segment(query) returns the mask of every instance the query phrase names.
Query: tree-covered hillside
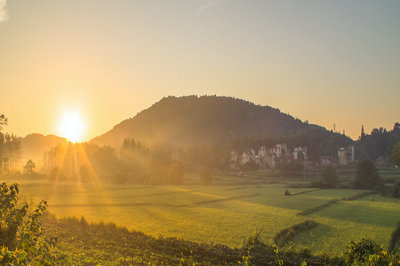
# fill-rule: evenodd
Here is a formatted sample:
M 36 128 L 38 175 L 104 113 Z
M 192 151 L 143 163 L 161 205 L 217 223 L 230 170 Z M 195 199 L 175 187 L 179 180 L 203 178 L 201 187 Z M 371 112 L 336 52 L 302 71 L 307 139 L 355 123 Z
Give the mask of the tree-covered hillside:
M 315 125 L 311 125 L 271 107 L 256 105 L 250 102 L 230 97 L 206 96 L 196 96 L 174 97 L 169 96 L 163 99 L 134 117 L 124 121 L 117 125 L 111 130 L 103 135 L 92 140 L 96 142 L 120 147 L 124 138 L 133 137 L 142 141 L 150 147 L 156 144 L 170 144 L 183 147 L 204 143 L 214 143 L 218 141 L 253 136 L 263 137 L 290 134 L 320 127 Z

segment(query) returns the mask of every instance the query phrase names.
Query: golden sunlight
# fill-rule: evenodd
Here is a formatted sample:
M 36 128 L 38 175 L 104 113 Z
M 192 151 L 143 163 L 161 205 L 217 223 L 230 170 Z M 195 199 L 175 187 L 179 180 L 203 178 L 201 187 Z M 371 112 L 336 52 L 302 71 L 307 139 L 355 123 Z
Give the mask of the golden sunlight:
M 64 110 L 62 119 L 59 124 L 58 129 L 60 136 L 64 137 L 70 141 L 75 143 L 77 142 L 81 142 L 83 138 L 84 132 L 86 128 L 86 126 L 78 110 L 72 111 L 68 111 Z

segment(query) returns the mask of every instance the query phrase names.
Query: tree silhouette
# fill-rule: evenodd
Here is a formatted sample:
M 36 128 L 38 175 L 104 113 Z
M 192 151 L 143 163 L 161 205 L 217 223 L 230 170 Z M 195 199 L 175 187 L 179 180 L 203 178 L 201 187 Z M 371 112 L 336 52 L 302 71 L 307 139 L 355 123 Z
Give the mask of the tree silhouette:
M 376 169 L 374 164 L 369 160 L 363 160 L 357 164 L 357 169 L 355 181 L 355 185 L 357 188 L 366 189 L 373 189 L 377 187 L 378 185 L 382 183 L 381 177 L 379 175 Z
M 1 131 L 2 130 L 4 125 L 7 125 L 8 120 L 7 119 L 4 114 L 0 114 L 0 133 Z
M 328 188 L 334 188 L 336 185 L 338 181 L 338 178 L 336 173 L 336 169 L 331 165 L 326 165 L 322 172 L 321 184 L 322 182 L 323 187 Z
M 32 169 L 36 168 L 36 164 L 30 159 L 29 159 L 24 167 L 24 172 L 29 175 L 34 173 L 34 170 Z
M 393 163 L 400 166 L 400 142 L 398 142 L 394 147 L 391 155 L 390 158 Z

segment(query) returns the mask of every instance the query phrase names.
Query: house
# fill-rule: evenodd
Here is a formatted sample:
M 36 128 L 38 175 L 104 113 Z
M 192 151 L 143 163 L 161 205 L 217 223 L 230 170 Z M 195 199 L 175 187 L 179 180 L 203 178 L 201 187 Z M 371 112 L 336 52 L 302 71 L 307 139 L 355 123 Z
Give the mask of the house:
M 258 154 L 262 157 L 266 156 L 268 153 L 268 151 L 266 147 L 264 146 L 260 147 L 260 148 L 258 152 Z
M 301 156 L 305 161 L 307 158 L 307 147 L 296 147 L 293 153 L 290 152 L 286 144 L 282 143 L 283 144 L 277 144 L 273 147 L 269 149 L 266 148 L 266 146 L 261 146 L 258 150 L 257 154 L 254 149 L 248 149 L 240 155 L 236 152 L 232 151 L 230 155 L 230 165 L 231 169 L 236 169 L 238 165 L 242 166 L 250 162 L 253 162 L 258 165 L 262 167 L 268 166 L 270 168 L 275 168 L 276 162 L 280 160 L 289 161 L 298 160 Z
M 250 161 L 254 161 L 255 159 L 255 153 L 253 149 L 249 149 L 251 150 L 248 150 L 242 153 L 241 159 L 239 163 L 240 165 L 244 165 L 250 162 Z
M 275 156 L 274 154 L 268 154 L 263 157 L 263 162 L 265 166 L 266 164 L 269 168 L 274 169 L 276 167 L 276 163 Z
M 303 160 L 307 160 L 307 147 L 295 147 L 292 154 L 293 154 L 294 161 L 295 160 L 299 160 L 299 159 L 301 156 Z
M 338 159 L 339 165 L 346 165 L 348 164 L 348 160 L 347 156 L 346 151 L 342 146 L 340 149 L 339 147 L 338 154 Z
M 327 155 L 323 155 L 320 157 L 320 161 L 321 165 L 327 165 L 335 163 L 336 161 L 333 156 Z
M 239 159 L 239 155 L 238 152 L 234 151 L 231 151 L 230 156 L 230 167 L 231 169 L 235 169 L 237 168 L 237 164 Z
M 284 143 L 282 144 L 276 144 L 275 147 L 272 148 L 268 151 L 272 154 L 276 154 L 274 155 L 279 158 L 283 155 L 286 155 L 288 153 L 288 149 L 286 144 Z
M 355 156 L 354 147 L 355 146 L 351 145 L 346 148 L 346 149 L 342 147 L 338 149 L 338 161 L 340 165 L 347 165 L 355 162 Z
M 348 162 L 350 163 L 354 163 L 355 159 L 355 150 L 353 145 L 350 145 L 347 149 Z

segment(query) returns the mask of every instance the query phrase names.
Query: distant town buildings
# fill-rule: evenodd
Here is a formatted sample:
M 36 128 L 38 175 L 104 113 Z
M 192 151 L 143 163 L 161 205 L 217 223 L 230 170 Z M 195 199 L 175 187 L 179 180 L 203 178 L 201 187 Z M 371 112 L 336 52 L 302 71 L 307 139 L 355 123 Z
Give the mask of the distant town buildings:
M 346 149 L 342 147 L 338 149 L 338 161 L 339 165 L 346 165 L 354 163 L 355 157 L 354 151 L 354 147 L 355 146 L 351 145 L 346 148 Z
M 235 169 L 241 166 L 245 165 L 249 163 L 253 163 L 257 165 L 272 168 L 276 168 L 276 162 L 281 160 L 290 161 L 307 160 L 307 147 L 294 147 L 292 154 L 289 149 L 285 143 L 281 144 L 277 144 L 269 149 L 265 146 L 260 147 L 257 152 L 253 149 L 248 149 L 243 152 L 239 156 L 239 153 L 235 151 L 231 151 L 230 160 L 230 168 Z
M 312 162 L 308 162 L 308 150 L 306 146 L 302 146 L 294 147 L 291 151 L 285 143 L 280 144 L 277 144 L 270 148 L 263 146 L 260 147 L 257 152 L 253 149 L 247 149 L 240 154 L 236 151 L 232 151 L 230 157 L 230 167 L 232 170 L 249 163 L 253 163 L 262 167 L 275 168 L 278 161 L 298 161 L 307 162 L 309 166 Z M 326 165 L 331 164 L 348 165 L 354 163 L 355 159 L 354 145 L 351 145 L 345 148 L 340 147 L 337 152 L 337 156 L 327 155 L 322 155 L 320 158 L 320 165 Z

